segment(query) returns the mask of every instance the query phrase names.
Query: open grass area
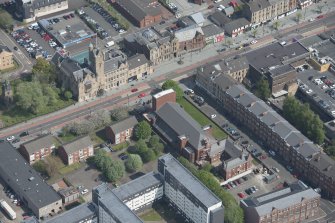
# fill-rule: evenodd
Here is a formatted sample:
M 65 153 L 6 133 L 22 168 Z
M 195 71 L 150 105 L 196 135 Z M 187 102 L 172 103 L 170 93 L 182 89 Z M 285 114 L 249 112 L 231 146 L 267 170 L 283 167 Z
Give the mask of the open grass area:
M 98 145 L 107 141 L 106 135 L 105 132 L 105 128 L 102 128 L 102 129 L 95 131 L 90 134 L 90 136 L 93 142 L 94 141 L 96 144 L 97 145 Z
M 178 100 L 178 103 L 183 106 L 184 110 L 195 120 L 202 126 L 209 125 L 213 126 L 212 127 L 212 131 L 213 137 L 214 137 L 218 140 L 221 140 L 227 138 L 227 134 L 221 129 L 213 122 L 193 105 L 184 98 L 182 98 Z
M 163 199 L 155 203 L 154 204 L 152 208 L 139 215 L 139 216 L 143 221 L 148 222 L 153 221 L 157 221 L 171 223 L 185 223 L 185 221 L 183 217 L 177 214 L 176 210 L 169 206 L 167 202 Z
M 160 215 L 156 210 L 152 209 L 150 210 L 146 213 L 140 216 L 141 219 L 145 221 L 161 221 L 162 219 L 162 217 Z
M 58 170 L 59 173 L 63 175 L 64 175 L 71 172 L 76 170 L 79 169 L 85 165 L 84 163 L 76 163 L 71 165 L 65 166 L 63 167 Z
M 6 127 L 12 126 L 12 125 L 29 120 L 33 118 L 47 114 L 64 108 L 69 106 L 73 104 L 73 100 L 66 101 L 62 100 L 58 100 L 58 104 L 57 102 L 54 106 L 49 106 L 45 107 L 44 111 L 40 113 L 36 114 L 34 114 L 24 111 L 18 107 L 14 107 L 10 109 L 3 112 L 0 116 L 0 118 Z
M 130 143 L 126 141 L 126 142 L 121 143 L 117 145 L 113 146 L 112 147 L 114 151 L 118 151 L 124 149 L 125 148 L 129 148 L 127 147 L 131 144 Z
M 70 133 L 66 133 L 68 134 L 58 136 L 59 139 L 64 143 L 66 143 L 72 141 L 76 138 L 79 137 L 75 135 Z

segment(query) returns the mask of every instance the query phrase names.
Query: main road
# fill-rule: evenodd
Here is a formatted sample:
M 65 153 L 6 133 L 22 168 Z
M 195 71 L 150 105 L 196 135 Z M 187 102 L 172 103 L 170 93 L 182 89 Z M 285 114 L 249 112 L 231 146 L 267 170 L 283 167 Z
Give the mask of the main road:
M 140 91 L 135 94 L 130 92 L 130 85 L 129 87 L 109 96 L 98 98 L 96 100 L 81 104 L 74 105 L 59 111 L 27 121 L 26 123 L 22 123 L 0 130 L 0 138 L 4 138 L 11 135 L 17 135 L 24 131 L 28 131 L 33 134 L 35 133 L 42 132 L 45 130 L 52 131 L 76 119 L 79 119 L 88 115 L 93 111 L 104 109 L 111 109 L 115 107 L 124 105 L 128 103 L 136 102 L 138 99 L 137 95 L 143 92 L 150 93 L 153 88 L 162 82 L 168 79 L 172 79 L 180 76 L 184 74 L 192 74 L 196 68 L 210 62 L 227 57 L 231 57 L 254 49 L 251 48 L 261 47 L 275 41 L 275 40 L 271 34 L 260 39 L 257 44 L 250 47 L 239 50 L 230 50 L 218 55 L 205 59 L 198 63 L 185 67 L 176 69 L 172 71 L 161 75 L 147 82 L 137 84 L 136 86 Z M 333 28 L 335 19 L 335 13 L 333 12 L 322 19 L 319 19 L 313 22 L 307 22 L 298 24 L 295 26 L 280 31 L 280 37 L 279 34 L 272 34 L 278 38 L 283 38 L 287 36 L 298 29 L 305 31 L 311 31 L 321 26 L 327 26 Z M 6 42 L 11 40 L 5 39 Z M 312 35 L 315 33 L 311 33 L 308 35 Z

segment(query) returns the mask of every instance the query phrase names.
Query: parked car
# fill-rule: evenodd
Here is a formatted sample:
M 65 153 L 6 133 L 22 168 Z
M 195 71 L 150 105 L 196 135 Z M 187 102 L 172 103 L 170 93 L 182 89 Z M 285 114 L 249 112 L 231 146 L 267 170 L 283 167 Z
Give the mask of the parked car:
M 15 136 L 10 136 L 6 138 L 7 141 L 11 141 L 15 139 Z
M 142 98 L 146 96 L 146 94 L 144 93 L 142 93 L 138 95 L 138 98 Z
M 85 190 L 81 191 L 82 196 L 83 195 L 88 193 L 89 192 L 88 189 L 83 189 Z
M 273 150 L 269 150 L 270 155 L 275 156 L 276 154 Z
M 132 90 L 131 88 L 131 92 L 135 92 L 139 90 L 137 88 L 133 88 Z

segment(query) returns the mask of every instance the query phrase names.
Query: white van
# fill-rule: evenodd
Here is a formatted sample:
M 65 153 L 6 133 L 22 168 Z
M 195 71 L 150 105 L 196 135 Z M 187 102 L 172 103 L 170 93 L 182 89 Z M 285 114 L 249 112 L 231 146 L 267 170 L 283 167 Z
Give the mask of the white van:
M 219 6 L 223 11 L 225 9 L 225 5 L 224 7 L 221 3 Z
M 107 42 L 105 46 L 107 48 L 108 48 L 114 45 L 116 43 L 113 41 L 109 41 L 111 42 Z

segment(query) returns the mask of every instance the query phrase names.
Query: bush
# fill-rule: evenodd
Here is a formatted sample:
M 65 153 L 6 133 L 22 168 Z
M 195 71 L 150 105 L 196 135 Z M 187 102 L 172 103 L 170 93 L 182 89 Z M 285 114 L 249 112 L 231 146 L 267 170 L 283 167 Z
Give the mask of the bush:
M 179 86 L 177 82 L 173 80 L 168 80 L 163 83 L 162 88 L 163 90 L 172 89 L 176 92 L 176 98 L 179 99 L 183 97 L 183 91 Z
M 149 122 L 143 121 L 139 122 L 135 127 L 135 135 L 137 139 L 144 139 L 144 140 L 148 138 L 149 138 L 150 134 L 151 136 L 152 131 L 151 126 L 147 123 Z
M 129 172 L 133 172 L 137 171 L 142 168 L 143 164 L 142 160 L 140 156 L 136 154 L 130 154 L 128 157 L 128 158 L 125 163 L 126 170 Z

